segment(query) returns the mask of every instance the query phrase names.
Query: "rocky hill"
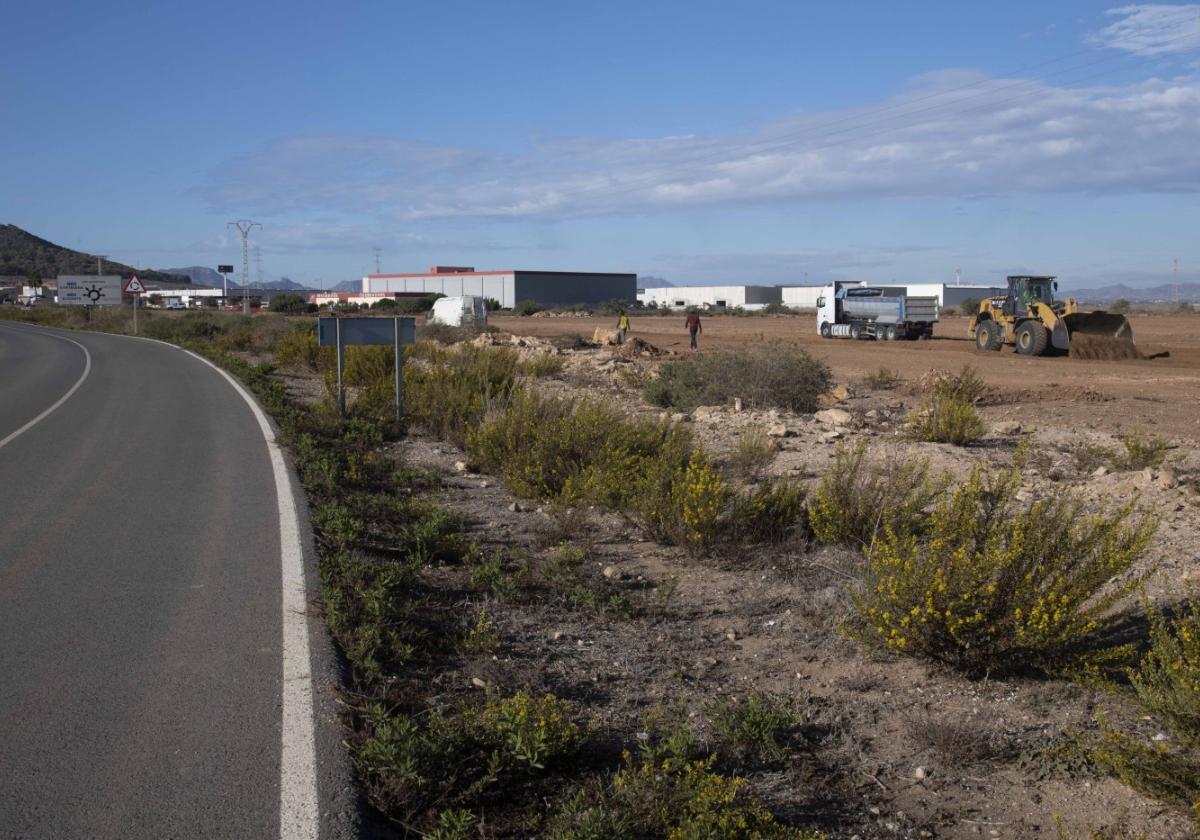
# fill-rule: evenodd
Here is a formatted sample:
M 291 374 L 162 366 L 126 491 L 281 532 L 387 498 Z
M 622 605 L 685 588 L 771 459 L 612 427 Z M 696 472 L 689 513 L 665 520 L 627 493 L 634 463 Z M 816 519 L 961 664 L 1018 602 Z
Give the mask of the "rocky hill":
M 92 274 L 97 271 L 97 256 L 73 250 L 38 237 L 12 224 L 1 224 L 0 229 L 0 276 L 23 276 L 51 280 L 59 275 Z M 151 270 L 141 270 L 106 259 L 103 265 L 104 273 L 128 277 L 136 273 L 144 282 L 178 284 L 189 284 L 191 280 L 186 276 Z

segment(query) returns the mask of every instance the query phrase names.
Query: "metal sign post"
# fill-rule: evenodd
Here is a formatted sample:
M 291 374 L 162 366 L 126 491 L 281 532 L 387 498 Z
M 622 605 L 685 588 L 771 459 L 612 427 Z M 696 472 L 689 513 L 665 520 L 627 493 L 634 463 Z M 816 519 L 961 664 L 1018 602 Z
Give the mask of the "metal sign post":
M 141 295 L 145 293 L 146 289 L 135 273 L 124 285 L 123 292 L 133 296 L 133 334 L 138 335 L 137 314 Z
M 395 364 L 395 418 L 398 423 L 403 415 L 402 382 L 403 358 L 402 345 L 415 343 L 415 319 L 402 317 L 386 318 L 358 317 L 320 317 L 318 321 L 318 346 L 336 346 L 337 358 L 338 404 L 341 416 L 346 414 L 344 379 L 346 346 L 376 345 L 394 344 Z

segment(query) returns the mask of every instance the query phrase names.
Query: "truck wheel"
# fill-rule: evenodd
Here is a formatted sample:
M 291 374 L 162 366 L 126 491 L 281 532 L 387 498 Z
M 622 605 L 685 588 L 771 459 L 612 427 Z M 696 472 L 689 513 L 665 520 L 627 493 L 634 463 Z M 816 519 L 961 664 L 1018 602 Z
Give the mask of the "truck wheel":
M 849 334 L 851 339 L 856 340 L 860 339 L 861 335 L 861 327 L 856 324 L 850 326 L 849 330 Z
M 1048 345 L 1049 337 L 1048 331 L 1040 322 L 1033 320 L 1026 320 L 1018 327 L 1015 334 L 1015 340 L 1017 352 L 1024 355 L 1035 356 L 1044 354 Z
M 896 340 L 896 327 L 889 325 L 883 329 L 881 336 L 884 341 L 892 341 Z
M 832 329 L 831 325 L 827 322 L 823 322 L 820 326 L 819 330 L 821 337 L 826 338 L 832 338 Z
M 1002 348 L 1003 338 L 997 322 L 986 320 L 979 323 L 975 331 L 975 340 L 977 349 L 987 351 L 998 351 Z

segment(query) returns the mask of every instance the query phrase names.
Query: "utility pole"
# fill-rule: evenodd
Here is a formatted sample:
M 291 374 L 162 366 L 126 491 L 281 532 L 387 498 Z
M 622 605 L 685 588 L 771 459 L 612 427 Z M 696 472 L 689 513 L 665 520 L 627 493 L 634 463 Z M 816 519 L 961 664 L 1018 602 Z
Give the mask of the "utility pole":
M 108 255 L 97 255 L 97 276 L 102 276 L 102 270 L 103 260 L 107 258 Z
M 256 227 L 261 229 L 262 225 L 253 221 L 244 219 L 226 223 L 228 227 L 232 226 L 238 229 L 242 237 L 243 263 L 242 281 L 243 285 L 243 314 L 250 315 L 249 285 L 249 251 L 248 240 L 251 230 Z
M 256 278 L 261 292 L 265 287 L 262 268 L 261 247 L 255 244 L 254 251 L 254 255 L 256 266 Z
M 380 261 L 381 249 L 378 247 L 373 248 L 375 259 L 376 275 L 381 274 L 381 265 Z
M 1178 276 L 1179 262 L 1177 256 L 1173 261 L 1173 301 L 1177 306 L 1180 301 L 1180 289 Z
M 956 286 L 961 285 L 961 267 L 955 269 L 956 281 Z

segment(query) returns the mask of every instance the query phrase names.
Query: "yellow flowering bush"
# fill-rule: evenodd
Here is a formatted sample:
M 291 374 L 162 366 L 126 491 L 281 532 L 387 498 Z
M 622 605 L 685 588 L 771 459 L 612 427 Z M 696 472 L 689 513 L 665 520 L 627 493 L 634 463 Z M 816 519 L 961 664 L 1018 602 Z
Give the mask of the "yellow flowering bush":
M 1127 648 L 1096 648 L 1101 642 L 1088 639 L 1105 625 L 1113 609 L 1146 574 L 1133 569 L 1157 527 L 1152 518 L 1135 514 L 1133 503 L 1095 515 L 1084 515 L 1079 502 L 1060 492 L 1023 506 L 1016 498 L 1021 479 L 1020 466 L 994 475 L 978 465 L 965 482 L 944 497 L 932 514 L 928 538 L 889 530 L 870 550 L 865 585 L 856 596 L 857 623 L 848 630 L 895 653 L 931 658 L 974 674 L 1026 668 L 1052 669 L 1114 661 L 1130 652 Z
M 1156 613 L 1152 618 L 1150 633 L 1151 647 L 1136 668 L 1129 670 L 1129 690 L 1142 716 L 1158 727 L 1164 727 L 1170 735 L 1153 740 L 1116 731 L 1102 718 L 1102 736 L 1092 751 L 1093 758 L 1119 778 L 1144 793 L 1191 810 L 1200 829 L 1200 606 L 1194 598 L 1173 620 Z
M 721 474 L 700 450 L 695 450 L 692 455 L 682 479 L 676 483 L 674 490 L 676 506 L 678 510 L 682 541 L 687 547 L 698 550 L 705 548 L 715 540 L 718 533 L 718 519 L 729 498 L 729 489 Z

